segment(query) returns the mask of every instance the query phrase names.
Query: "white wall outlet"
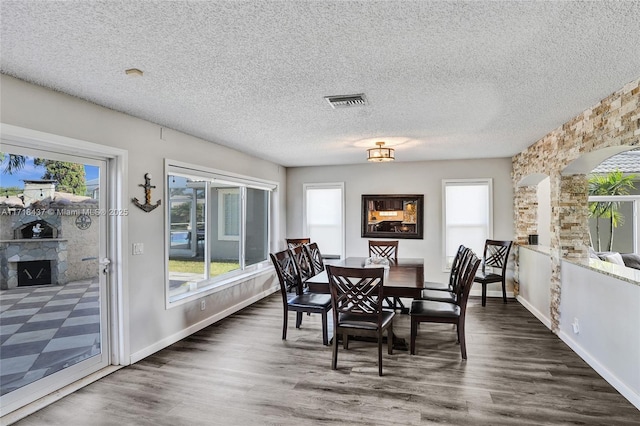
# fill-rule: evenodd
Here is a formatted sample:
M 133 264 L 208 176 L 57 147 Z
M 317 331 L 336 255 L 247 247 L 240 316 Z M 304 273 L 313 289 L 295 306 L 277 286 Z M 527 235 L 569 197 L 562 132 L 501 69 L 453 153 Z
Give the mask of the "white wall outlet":
M 206 306 L 206 302 L 205 300 L 201 300 L 200 305 L 200 310 L 203 311 L 205 310 Z
M 580 331 L 579 326 L 579 322 L 577 318 L 574 318 L 574 320 L 572 324 L 574 334 L 579 334 Z
M 132 248 L 132 254 L 135 255 L 142 255 L 144 251 L 144 244 L 142 243 L 133 243 Z

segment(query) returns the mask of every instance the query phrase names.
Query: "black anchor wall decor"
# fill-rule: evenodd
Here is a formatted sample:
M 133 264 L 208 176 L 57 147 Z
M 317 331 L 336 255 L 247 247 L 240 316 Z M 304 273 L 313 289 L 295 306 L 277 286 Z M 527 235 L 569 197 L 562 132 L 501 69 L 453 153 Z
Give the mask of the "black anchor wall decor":
M 161 200 L 158 200 L 155 204 L 151 204 L 151 189 L 157 187 L 150 184 L 150 181 L 152 177 L 150 173 L 145 173 L 144 177 L 145 181 L 144 185 L 140 184 L 137 186 L 143 187 L 145 191 L 145 204 L 141 204 L 137 198 L 133 198 L 132 201 L 135 205 L 146 212 L 149 212 L 153 210 L 161 204 Z

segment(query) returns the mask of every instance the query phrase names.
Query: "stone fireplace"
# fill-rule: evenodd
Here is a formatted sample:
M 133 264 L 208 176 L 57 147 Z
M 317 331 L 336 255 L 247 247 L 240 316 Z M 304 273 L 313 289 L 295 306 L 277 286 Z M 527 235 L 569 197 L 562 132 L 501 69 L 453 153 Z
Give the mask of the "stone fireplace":
M 59 237 L 59 217 L 51 216 L 45 219 L 38 216 L 17 215 L 13 227 L 13 240 L 0 240 L 0 289 L 7 289 L 16 288 L 17 286 L 67 284 L 67 240 Z

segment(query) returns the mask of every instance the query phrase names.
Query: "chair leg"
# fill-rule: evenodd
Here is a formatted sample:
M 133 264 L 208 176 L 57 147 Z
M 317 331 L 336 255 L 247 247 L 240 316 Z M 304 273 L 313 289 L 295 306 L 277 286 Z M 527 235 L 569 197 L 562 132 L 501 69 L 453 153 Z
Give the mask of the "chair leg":
M 393 341 L 394 337 L 393 328 L 393 323 L 391 323 L 388 328 L 387 331 L 388 354 L 393 354 Z
M 383 338 L 382 334 L 383 334 L 382 330 L 378 330 L 378 364 L 379 376 L 382 376 L 382 342 Z
M 487 285 L 486 283 L 482 283 L 482 305 L 483 307 L 486 306 L 486 299 L 487 289 Z
M 303 316 L 303 312 L 296 312 L 296 328 L 300 328 Z
M 332 359 L 332 370 L 336 370 L 337 368 L 337 363 L 338 343 L 338 334 L 337 334 L 334 329 L 333 339 L 332 350 L 333 348 Z
M 322 313 L 322 325 L 323 341 L 323 345 L 328 345 L 328 335 L 327 316 L 327 312 L 325 311 L 323 312 Z
M 283 319 L 283 323 L 282 340 L 286 340 L 287 331 L 288 321 L 288 311 L 286 310 L 285 309 Z
M 348 350 L 349 338 L 348 334 L 349 333 L 345 332 L 343 334 L 343 348 L 346 350 Z
M 505 277 L 503 277 L 502 281 L 502 285 L 503 303 L 507 304 L 506 289 L 506 281 Z
M 462 358 L 466 360 L 467 359 L 466 346 L 465 335 L 464 322 L 463 320 L 459 320 L 458 325 L 458 338 L 460 343 L 461 351 Z
M 411 321 L 410 343 L 410 354 L 413 355 L 415 354 L 415 349 L 417 330 L 418 322 L 416 318 L 412 316 Z

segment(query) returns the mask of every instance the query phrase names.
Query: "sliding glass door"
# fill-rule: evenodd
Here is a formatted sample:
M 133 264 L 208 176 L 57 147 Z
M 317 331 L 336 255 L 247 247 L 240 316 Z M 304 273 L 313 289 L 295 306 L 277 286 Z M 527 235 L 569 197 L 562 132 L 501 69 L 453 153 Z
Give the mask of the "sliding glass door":
M 0 183 L 2 198 L 0 203 L 0 298 L 2 310 L 0 314 L 1 346 L 0 350 L 1 400 L 2 412 L 6 413 L 109 365 L 107 306 L 107 279 L 109 272 L 109 260 L 107 256 L 107 228 L 109 215 L 127 215 L 126 211 L 114 211 L 107 203 L 107 159 L 80 157 L 61 152 L 26 149 L 3 142 Z

